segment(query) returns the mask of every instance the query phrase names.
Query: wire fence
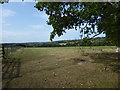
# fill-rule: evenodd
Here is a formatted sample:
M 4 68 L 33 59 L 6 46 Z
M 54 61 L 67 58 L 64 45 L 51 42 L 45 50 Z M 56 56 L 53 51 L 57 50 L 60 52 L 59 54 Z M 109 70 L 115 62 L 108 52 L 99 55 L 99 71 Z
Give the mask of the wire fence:
M 15 52 L 20 49 L 24 47 L 20 46 L 14 45 L 9 45 L 3 44 L 1 45 L 0 46 L 0 58 L 6 59 L 12 57 L 12 56 L 14 53 Z
M 23 50 L 22 51 L 23 47 L 22 46 L 14 45 L 15 44 L 11 44 L 7 45 L 9 44 L 5 45 L 7 44 L 2 44 L 0 47 L 0 55 L 1 57 L 0 58 L 3 58 L 1 59 L 2 65 L 2 88 L 8 88 L 11 82 L 14 78 L 20 77 L 20 71 L 21 65 L 21 61 L 19 56 L 22 54 Z

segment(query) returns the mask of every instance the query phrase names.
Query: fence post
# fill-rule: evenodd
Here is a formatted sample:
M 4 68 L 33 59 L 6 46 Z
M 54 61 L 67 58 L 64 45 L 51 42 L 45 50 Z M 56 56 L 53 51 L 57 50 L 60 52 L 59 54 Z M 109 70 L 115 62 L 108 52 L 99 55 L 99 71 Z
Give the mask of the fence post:
M 5 49 L 3 44 L 2 46 L 2 54 L 3 60 L 5 57 Z

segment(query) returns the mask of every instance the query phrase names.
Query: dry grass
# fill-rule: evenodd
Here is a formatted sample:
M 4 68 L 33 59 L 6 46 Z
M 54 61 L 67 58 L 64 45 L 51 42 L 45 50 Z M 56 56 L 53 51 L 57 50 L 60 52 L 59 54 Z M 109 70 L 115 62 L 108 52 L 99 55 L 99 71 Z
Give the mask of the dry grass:
M 114 47 L 112 47 L 113 49 L 106 47 L 95 47 L 91 48 L 87 47 L 80 49 L 77 47 L 56 47 L 52 48 L 25 48 L 23 53 L 21 54 L 17 54 L 16 57 L 18 57 L 19 56 L 21 64 L 21 66 L 19 67 L 15 67 L 20 69 L 20 73 L 19 77 L 14 78 L 10 79 L 11 78 L 5 79 L 3 81 L 3 86 L 5 86 L 7 82 L 7 87 L 16 88 L 117 88 L 118 86 L 118 74 L 117 69 L 115 70 L 111 69 L 115 66 L 110 66 L 112 62 L 114 62 L 116 66 L 116 61 L 114 60 L 117 56 L 112 55 L 113 58 L 108 58 L 107 54 L 105 57 L 103 53 L 115 53 Z M 106 65 L 108 59 L 110 59 L 109 63 L 107 65 L 108 66 L 106 70 Z M 93 49 L 97 48 L 97 50 L 93 50 Z M 102 51 L 98 50 L 102 48 Z M 101 62 L 100 60 L 101 58 Z

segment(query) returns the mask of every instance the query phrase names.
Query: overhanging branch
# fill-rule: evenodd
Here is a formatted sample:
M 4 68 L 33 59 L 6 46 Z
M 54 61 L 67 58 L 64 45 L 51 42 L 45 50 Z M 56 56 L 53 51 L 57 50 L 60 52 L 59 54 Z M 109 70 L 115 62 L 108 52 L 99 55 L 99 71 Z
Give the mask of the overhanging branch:
M 103 32 L 96 34 L 87 40 L 90 40 L 97 36 L 101 34 Z

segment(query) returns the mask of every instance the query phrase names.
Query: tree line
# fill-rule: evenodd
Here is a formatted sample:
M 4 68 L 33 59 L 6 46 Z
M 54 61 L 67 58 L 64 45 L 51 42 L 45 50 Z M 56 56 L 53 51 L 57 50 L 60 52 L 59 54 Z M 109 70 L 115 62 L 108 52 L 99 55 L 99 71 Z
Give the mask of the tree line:
M 99 37 L 95 38 L 89 41 L 86 39 L 80 40 L 82 39 L 72 40 L 64 40 L 58 41 L 46 42 L 42 42 L 28 43 L 17 43 L 19 44 L 16 43 L 17 46 L 28 47 L 61 47 L 76 46 L 113 46 L 114 44 L 108 41 L 107 41 L 105 37 Z

